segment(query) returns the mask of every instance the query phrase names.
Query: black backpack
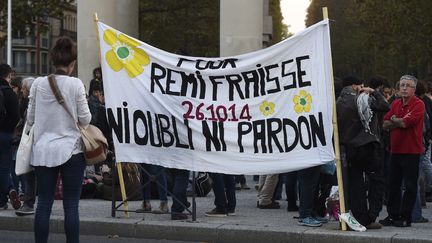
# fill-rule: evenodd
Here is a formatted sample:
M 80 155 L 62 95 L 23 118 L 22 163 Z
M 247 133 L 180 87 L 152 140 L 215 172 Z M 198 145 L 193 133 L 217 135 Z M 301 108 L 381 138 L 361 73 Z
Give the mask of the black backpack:
M 11 89 L 10 88 L 9 86 L 1 85 L 0 88 L 0 123 L 3 123 L 5 121 L 6 117 L 6 113 L 7 113 L 5 105 L 5 99 L 3 90 L 7 89 Z

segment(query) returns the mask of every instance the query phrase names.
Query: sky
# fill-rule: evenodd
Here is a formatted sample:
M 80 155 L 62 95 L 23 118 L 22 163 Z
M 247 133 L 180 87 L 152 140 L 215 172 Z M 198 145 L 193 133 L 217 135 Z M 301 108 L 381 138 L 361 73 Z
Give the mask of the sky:
M 289 26 L 288 30 L 292 33 L 296 33 L 301 30 L 305 28 L 305 23 L 304 21 L 306 17 L 306 12 L 308 5 L 309 7 L 310 0 L 281 0 L 281 9 L 283 17 L 283 22 Z

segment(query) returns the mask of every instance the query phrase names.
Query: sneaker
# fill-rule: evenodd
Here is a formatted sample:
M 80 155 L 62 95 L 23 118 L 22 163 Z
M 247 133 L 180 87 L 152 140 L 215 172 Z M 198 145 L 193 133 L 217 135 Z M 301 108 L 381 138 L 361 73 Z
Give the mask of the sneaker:
M 228 215 L 227 212 L 222 211 L 217 209 L 218 208 L 214 208 L 214 209 L 210 211 L 205 213 L 205 216 L 210 217 L 226 217 Z
M 367 230 L 368 229 L 380 229 L 384 226 L 383 225 L 377 222 L 371 222 L 369 225 L 365 226 Z
M 305 217 L 307 218 L 299 219 L 298 224 L 303 226 L 314 227 L 318 227 L 322 226 L 322 223 L 311 217 Z
M 188 216 L 186 214 L 180 213 L 172 213 L 171 216 L 171 220 L 184 220 L 188 219 Z
M 9 192 L 9 198 L 10 202 L 15 210 L 18 210 L 21 206 L 21 200 L 20 202 L 19 197 L 17 191 L 13 189 L 12 188 Z
M 15 214 L 18 216 L 23 216 L 30 215 L 34 214 L 34 210 L 33 208 L 28 206 L 25 204 L 23 204 L 19 209 L 15 211 Z
M 230 216 L 235 216 L 236 215 L 235 210 L 228 210 L 227 215 Z
M 151 212 L 151 205 L 149 201 L 143 201 L 141 207 L 141 208 L 136 210 L 137 213 L 150 212 Z
M 339 215 L 339 220 L 342 221 L 342 220 L 347 224 L 349 228 L 355 231 L 362 232 L 366 231 L 366 227 L 365 227 L 358 222 L 355 218 L 355 217 L 352 216 L 350 212 L 346 212 L 348 213 L 343 213 Z
M 324 223 L 328 223 L 328 218 L 324 217 L 316 216 L 317 217 L 313 217 L 313 218 L 321 223 L 326 224 Z
M 164 214 L 169 212 L 168 205 L 169 204 L 165 201 L 161 201 L 160 204 L 159 208 L 155 210 L 152 211 L 152 213 L 157 214 Z
M 258 208 L 263 209 L 279 209 L 280 207 L 279 203 L 272 201 L 274 202 L 270 202 L 272 203 L 266 205 L 258 204 Z
M 241 190 L 242 189 L 240 183 L 236 183 L 235 188 L 237 190 Z
M 250 187 L 245 183 L 240 185 L 242 190 L 250 190 Z
M 388 216 L 385 219 L 381 220 L 379 220 L 379 223 L 384 226 L 393 226 L 394 222 L 394 219 L 392 217 Z

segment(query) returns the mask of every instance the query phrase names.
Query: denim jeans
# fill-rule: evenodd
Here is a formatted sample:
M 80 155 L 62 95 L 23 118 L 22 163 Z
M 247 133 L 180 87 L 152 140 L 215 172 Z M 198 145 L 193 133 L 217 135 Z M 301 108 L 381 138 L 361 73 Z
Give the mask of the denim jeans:
M 300 170 L 297 172 L 299 188 L 300 193 L 299 194 L 299 217 L 302 218 L 311 217 L 313 213 L 314 201 L 315 194 L 316 190 L 319 180 L 321 167 L 319 166 L 312 167 Z
M 165 173 L 165 168 L 157 165 L 143 164 L 141 170 L 141 180 L 143 199 L 146 200 L 150 200 L 151 198 L 151 177 L 152 177 L 156 176 L 157 182 L 157 188 L 159 196 L 159 200 L 167 202 L 167 181 Z
M 430 145 L 426 151 L 425 154 L 424 159 L 420 161 L 420 172 L 421 170 L 424 176 L 424 180 L 425 186 L 424 191 L 427 192 L 432 192 L 432 172 L 431 153 L 431 149 L 432 145 Z
M 216 173 L 209 173 L 213 181 L 213 185 L 212 185 L 215 196 L 214 202 L 216 209 L 222 212 L 229 212 L 234 211 L 236 206 L 235 185 L 235 178 L 233 175 L 229 175 Z
M 74 243 L 79 242 L 79 214 L 78 210 L 84 172 L 86 165 L 84 157 L 82 153 L 72 156 L 66 163 L 56 167 L 35 166 L 35 173 L 37 182 L 38 198 L 34 224 L 35 238 L 35 243 L 46 243 L 48 239 L 49 229 L 49 224 L 52 207 L 54 199 L 55 188 L 59 172 L 62 180 L 63 190 L 64 226 L 67 243 Z
M 8 194 L 12 184 L 10 176 L 11 169 L 12 163 L 12 145 L 11 147 L 12 134 L 0 132 L 0 137 L 0 207 L 6 204 L 8 200 Z
M 172 214 L 173 213 L 181 213 L 185 210 L 184 206 L 188 206 L 187 198 L 186 193 L 189 177 L 189 171 L 185 170 L 177 169 L 171 169 L 171 175 L 172 173 L 174 183 L 172 191 L 173 196 L 177 198 L 175 200 L 173 197 L 173 201 L 171 209 Z

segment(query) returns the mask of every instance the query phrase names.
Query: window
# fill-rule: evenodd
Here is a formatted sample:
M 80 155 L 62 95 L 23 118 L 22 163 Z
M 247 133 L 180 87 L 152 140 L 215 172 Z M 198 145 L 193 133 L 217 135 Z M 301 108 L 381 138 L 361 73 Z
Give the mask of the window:
M 20 73 L 24 73 L 26 70 L 26 52 L 24 51 L 13 51 L 13 66 L 16 71 L 16 72 Z
M 31 64 L 30 62 L 31 73 L 36 73 L 36 56 L 35 52 L 31 52 Z

